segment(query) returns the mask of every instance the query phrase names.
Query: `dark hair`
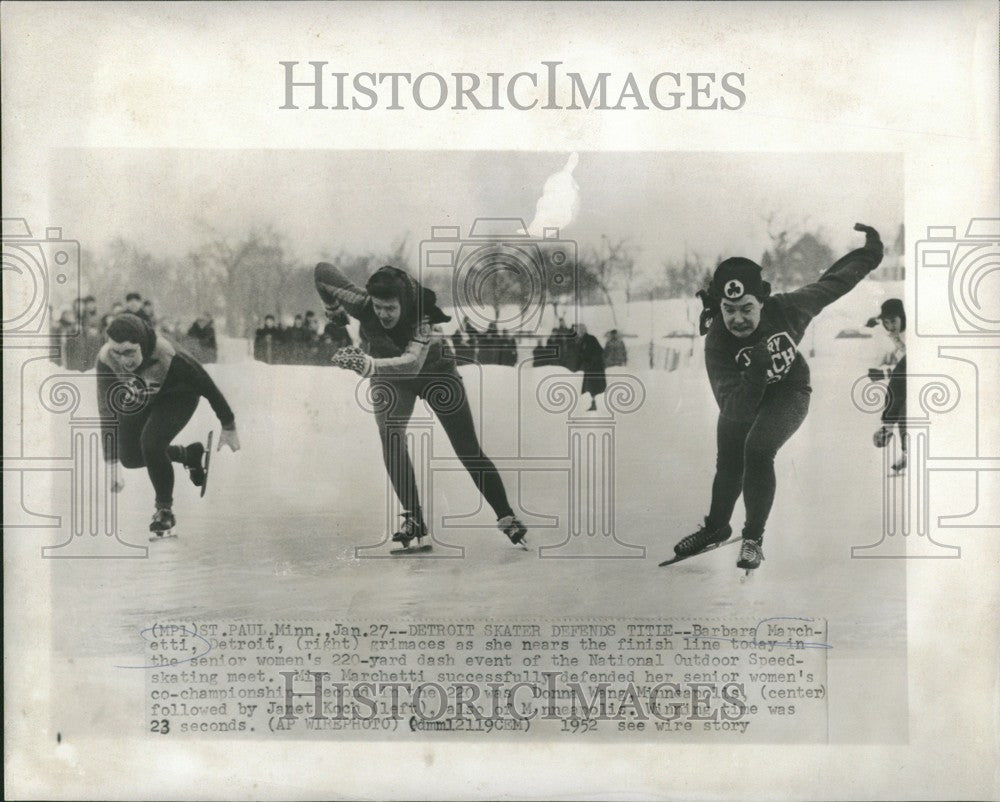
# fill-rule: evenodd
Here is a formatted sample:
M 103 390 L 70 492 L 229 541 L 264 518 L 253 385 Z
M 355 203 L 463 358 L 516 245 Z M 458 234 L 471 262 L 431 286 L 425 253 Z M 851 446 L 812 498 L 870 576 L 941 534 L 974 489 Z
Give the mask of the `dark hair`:
M 406 306 L 410 295 L 408 283 L 402 273 L 389 266 L 384 266 L 370 276 L 366 284 L 366 290 L 371 297 L 381 300 L 398 300 L 402 306 Z
M 135 300 L 143 300 L 140 294 L 136 292 L 129 292 L 126 296 L 126 301 Z
M 152 328 L 141 318 L 136 315 L 125 313 L 115 317 L 108 325 L 106 332 L 110 340 L 117 342 L 133 342 L 139 345 L 144 361 L 148 359 L 152 353 L 156 343 L 156 335 Z

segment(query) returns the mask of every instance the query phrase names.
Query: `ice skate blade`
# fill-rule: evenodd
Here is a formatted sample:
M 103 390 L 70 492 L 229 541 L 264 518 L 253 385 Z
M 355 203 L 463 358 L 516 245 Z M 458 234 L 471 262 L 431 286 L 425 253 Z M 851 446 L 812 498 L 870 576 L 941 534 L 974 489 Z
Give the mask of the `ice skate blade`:
M 407 546 L 390 550 L 390 554 L 394 556 L 410 556 L 425 553 L 432 551 L 432 544 L 424 544 L 411 547 Z
M 200 497 L 204 497 L 206 492 L 212 451 L 214 430 L 210 430 L 206 439 L 204 461 L 203 469 L 205 474 L 204 479 L 200 487 Z
M 750 581 L 756 569 L 751 569 L 747 568 L 749 569 L 744 569 L 744 574 L 740 578 L 741 585 Z
M 664 567 L 695 557 L 702 555 L 727 545 L 740 541 L 742 537 L 738 535 L 718 543 L 712 544 L 692 554 L 680 556 L 676 555 L 673 557 L 658 564 L 658 567 Z
M 166 539 L 176 539 L 177 535 L 172 528 L 161 532 L 152 532 L 149 537 L 149 542 L 153 542 L 162 541 Z

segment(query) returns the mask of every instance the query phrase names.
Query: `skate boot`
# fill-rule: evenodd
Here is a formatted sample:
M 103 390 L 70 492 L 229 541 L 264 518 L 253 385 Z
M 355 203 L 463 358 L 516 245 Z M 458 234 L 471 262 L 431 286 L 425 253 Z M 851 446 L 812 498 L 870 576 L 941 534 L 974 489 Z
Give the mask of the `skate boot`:
M 728 540 L 732 534 L 732 527 L 727 524 L 721 527 L 712 527 L 706 518 L 704 524 L 700 526 L 696 532 L 680 540 L 674 547 L 675 554 L 679 557 L 686 557 L 716 546 Z
M 400 544 L 401 548 L 392 550 L 392 554 L 431 550 L 431 544 L 421 545 L 421 540 L 428 535 L 428 531 L 419 513 L 403 512 L 404 520 L 399 529 L 392 537 L 393 542 Z M 417 546 L 411 549 L 410 544 L 416 538 Z
M 527 529 L 514 515 L 508 515 L 498 520 L 498 529 L 506 535 L 514 545 L 520 545 L 526 549 L 525 538 Z
M 893 474 L 899 474 L 904 472 L 906 468 L 907 464 L 907 458 L 905 453 L 903 453 L 898 461 L 893 464 L 890 469 Z
M 737 567 L 749 571 L 758 568 L 764 557 L 761 543 L 755 540 L 748 538 L 743 538 L 739 558 L 737 563 Z
M 188 471 L 190 479 L 196 487 L 200 487 L 204 486 L 207 477 L 204 465 L 205 447 L 199 442 L 195 442 L 185 447 L 184 464 Z
M 149 527 L 149 531 L 158 537 L 162 537 L 173 529 L 176 524 L 175 518 L 170 507 L 157 507 Z

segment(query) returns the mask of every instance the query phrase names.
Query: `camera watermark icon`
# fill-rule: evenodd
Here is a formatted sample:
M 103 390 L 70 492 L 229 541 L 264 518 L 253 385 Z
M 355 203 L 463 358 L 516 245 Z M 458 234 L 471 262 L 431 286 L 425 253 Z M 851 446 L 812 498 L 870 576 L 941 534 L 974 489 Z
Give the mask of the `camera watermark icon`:
M 918 336 L 951 337 L 976 337 L 1000 335 L 1000 242 L 1000 218 L 972 218 L 963 236 L 959 237 L 955 226 L 928 226 L 926 238 L 916 243 L 915 254 L 916 332 Z M 944 298 L 948 299 L 947 306 L 941 302 Z
M 564 310 L 562 317 L 567 326 L 575 325 L 580 304 L 579 292 L 577 244 L 574 240 L 561 238 L 559 228 L 544 228 L 541 238 L 530 236 L 522 218 L 483 218 L 474 220 L 467 237 L 462 237 L 460 226 L 432 226 L 431 237 L 420 242 L 419 280 L 426 286 L 440 285 L 442 276 L 449 282 L 451 299 L 459 325 L 467 322 L 481 330 L 491 326 L 514 327 L 510 333 L 514 337 L 540 336 L 546 307 L 551 304 Z
M 78 241 L 63 238 L 61 227 L 47 227 L 44 238 L 34 237 L 24 218 L 2 218 L 2 253 L 3 318 L 2 329 L 4 339 L 15 337 L 37 337 L 48 334 L 52 283 L 67 288 L 74 297 L 80 296 L 80 246 Z
M 2 218 L 3 337 L 4 375 L 9 397 L 17 401 L 17 412 L 5 416 L 5 447 L 1 469 L 10 500 L 3 510 L 5 531 L 50 531 L 63 541 L 41 549 L 43 558 L 129 558 L 146 556 L 147 550 L 124 541 L 118 528 L 116 496 L 110 491 L 115 476 L 103 467 L 102 451 L 116 446 L 116 423 L 96 417 L 83 397 L 96 393 L 96 375 L 57 372 L 63 365 L 64 337 L 85 338 L 78 319 L 74 329 L 55 336 L 50 329 L 50 310 L 57 287 L 66 296 L 80 299 L 80 242 L 64 238 L 60 227 L 46 227 L 44 237 L 35 237 L 24 218 Z M 65 496 L 69 504 L 53 511 L 52 499 Z

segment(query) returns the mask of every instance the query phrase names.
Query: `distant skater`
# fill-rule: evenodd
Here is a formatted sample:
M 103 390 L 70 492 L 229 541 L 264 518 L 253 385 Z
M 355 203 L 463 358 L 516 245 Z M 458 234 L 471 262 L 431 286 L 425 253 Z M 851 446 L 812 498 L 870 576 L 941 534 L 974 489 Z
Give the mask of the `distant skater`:
M 161 535 L 174 527 L 176 522 L 173 511 L 174 463 L 180 463 L 188 470 L 193 484 L 202 487 L 206 478 L 204 465 L 205 447 L 200 441 L 182 447 L 171 443 L 193 416 L 201 397 L 207 398 L 222 427 L 219 449 L 224 443 L 233 451 L 240 449 L 234 415 L 224 396 L 204 369 L 190 354 L 155 332 L 146 320 L 134 314 L 125 313 L 118 316 L 107 327 L 107 341 L 101 348 L 96 360 L 98 405 L 103 424 L 102 441 L 112 492 L 121 492 L 125 481 L 115 467 L 118 462 L 125 468 L 146 468 L 155 493 L 155 510 L 149 530 Z M 116 450 L 110 447 L 110 432 L 116 432 Z
M 441 423 L 459 459 L 496 516 L 498 528 L 516 545 L 523 541 L 527 530 L 513 513 L 502 481 L 492 461 L 481 451 L 464 385 L 444 336 L 433 327 L 451 319 L 436 306 L 436 296 L 401 269 L 383 265 L 370 276 L 364 288 L 355 285 L 333 265 L 321 262 L 315 269 L 316 288 L 327 307 L 341 306 L 360 323 L 361 348 L 342 348 L 333 356 L 332 363 L 371 379 L 376 406 L 375 414 L 385 466 L 403 511 L 404 521 L 391 538 L 405 549 L 414 538 L 419 541 L 428 534 L 404 433 L 418 396 L 429 405 Z
M 874 381 L 888 380 L 887 395 L 879 429 L 874 434 L 873 441 L 876 447 L 883 448 L 888 445 L 893 435 L 893 429 L 898 428 L 901 457 L 890 467 L 894 475 L 905 470 L 907 463 L 906 408 L 906 351 L 905 342 L 906 316 L 902 300 L 894 298 L 886 300 L 881 306 L 880 314 L 868 320 L 867 325 L 870 329 L 881 323 L 893 345 L 878 367 L 870 369 L 869 376 Z
M 883 246 L 876 229 L 857 223 L 854 230 L 866 233 L 866 244 L 841 258 L 815 281 L 791 293 L 772 295 L 759 265 L 741 256 L 724 260 L 715 270 L 708 293 L 703 298 L 709 310 L 703 321 L 707 330 L 705 353 L 707 373 L 718 405 L 716 474 L 713 482 L 711 507 L 702 527 L 674 545 L 676 556 L 688 556 L 728 540 L 732 533 L 730 522 L 738 498 L 743 493 L 746 515 L 737 567 L 749 570 L 757 568 L 763 558 L 762 539 L 776 491 L 774 460 L 779 449 L 799 429 L 808 411 L 811 390 L 808 364 L 797 348 L 810 321 L 827 306 L 850 291 L 882 261 Z

